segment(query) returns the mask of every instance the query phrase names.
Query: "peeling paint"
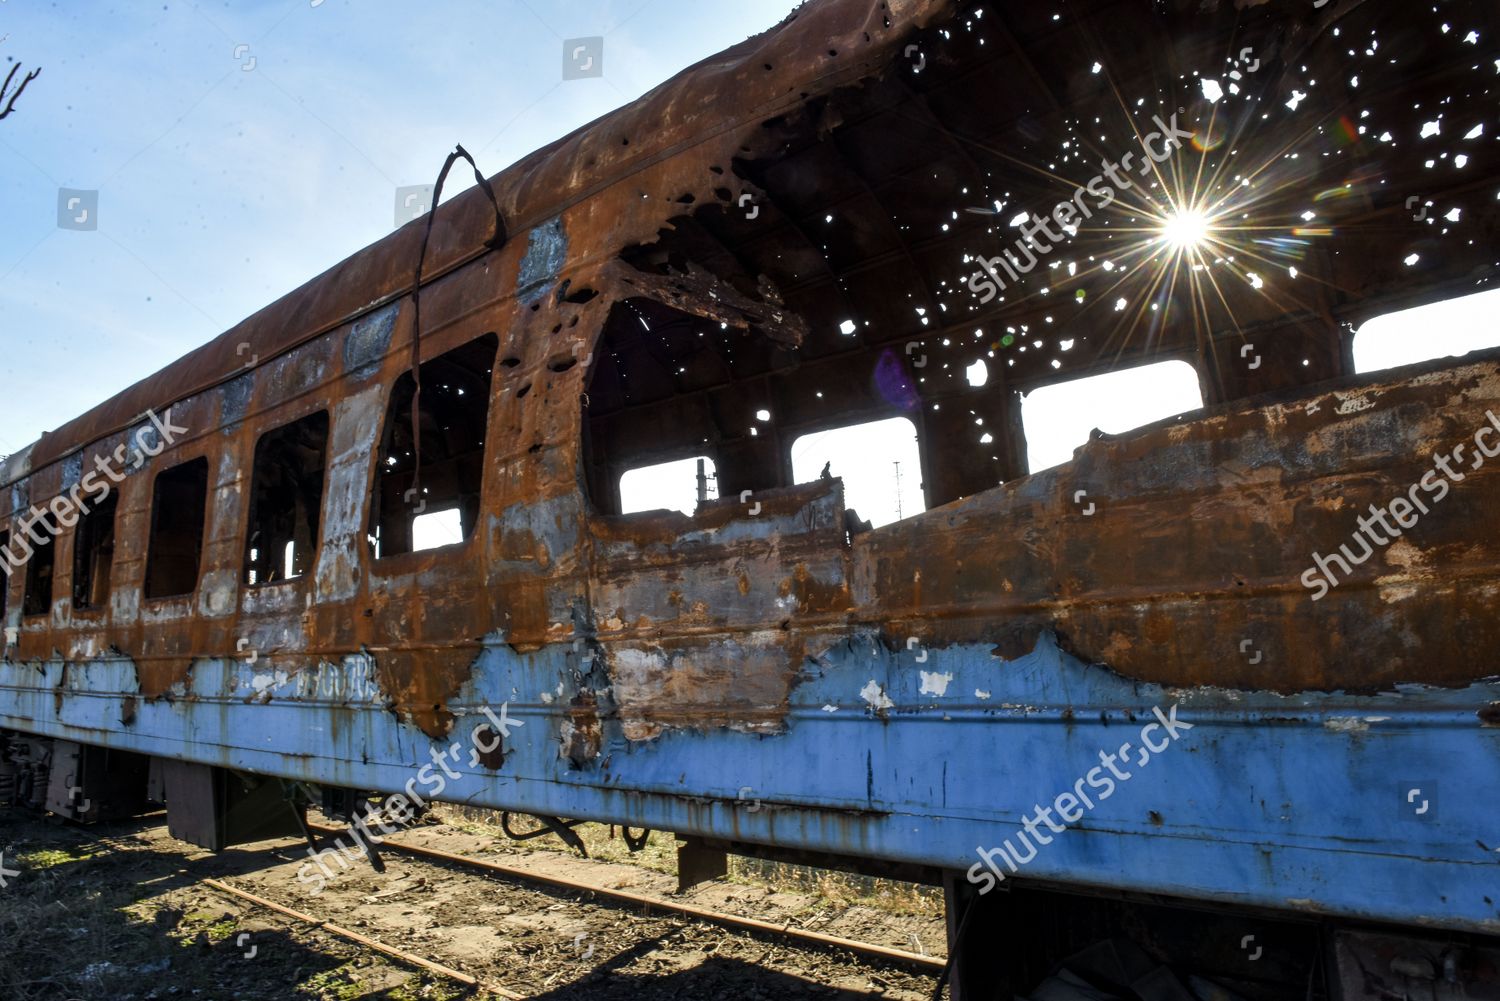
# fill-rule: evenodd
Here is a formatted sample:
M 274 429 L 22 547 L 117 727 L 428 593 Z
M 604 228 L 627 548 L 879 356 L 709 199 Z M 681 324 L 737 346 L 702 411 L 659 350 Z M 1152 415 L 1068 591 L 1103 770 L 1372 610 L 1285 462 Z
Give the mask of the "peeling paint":
M 879 711 L 888 710 L 894 707 L 894 703 L 886 694 L 883 688 L 875 679 L 871 679 L 859 692 L 860 696 L 868 703 L 871 708 Z
M 951 673 L 920 671 L 921 682 L 920 693 L 938 696 L 942 696 L 946 694 L 947 689 L 954 677 Z

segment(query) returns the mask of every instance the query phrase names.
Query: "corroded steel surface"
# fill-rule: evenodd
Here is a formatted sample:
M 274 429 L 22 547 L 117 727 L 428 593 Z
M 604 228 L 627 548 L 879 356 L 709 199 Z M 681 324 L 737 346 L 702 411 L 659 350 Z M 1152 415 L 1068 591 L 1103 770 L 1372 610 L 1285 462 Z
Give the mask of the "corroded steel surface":
M 1170 685 L 1294 691 L 1377 691 L 1410 681 L 1457 687 L 1492 672 L 1474 653 L 1500 649 L 1500 521 L 1500 459 L 1485 460 L 1473 443 L 1477 432 L 1492 427 L 1483 443 L 1500 450 L 1500 352 L 1487 352 L 1458 367 L 1432 365 L 1382 378 L 1339 380 L 1283 402 L 1251 401 L 1220 406 L 1201 418 L 1164 424 L 1118 437 L 1099 436 L 1078 451 L 1072 463 L 862 537 L 854 544 L 855 618 L 887 625 L 893 641 L 915 634 L 934 647 L 957 641 L 991 641 L 1005 658 L 1029 651 L 1039 631 L 1055 631 L 1078 656 L 1131 676 Z M 1368 552 L 1352 540 L 1362 516 L 1386 540 L 1334 588 L 1309 588 L 1301 578 L 1319 555 Z M 1390 534 L 1369 513 L 1405 499 L 1460 445 L 1455 481 L 1440 473 L 1414 494 L 1429 510 L 1408 533 L 1387 516 Z
M 478 530 L 460 547 L 373 560 L 365 543 L 367 509 L 388 389 L 409 366 L 412 317 L 407 288 L 421 233 L 416 222 L 344 262 L 157 375 L 12 456 L 4 475 L 14 516 L 71 488 L 84 461 L 128 441 L 152 407 L 189 432 L 121 486 L 113 600 L 99 611 L 71 607 L 72 535 L 59 542 L 57 600 L 48 619 L 24 618 L 13 598 L 6 659 L 82 670 L 115 651 L 134 666 L 140 699 L 194 699 L 193 664 L 253 648 L 270 677 L 290 678 L 365 651 L 386 707 L 432 738 L 445 736 L 487 641 L 526 655 L 561 646 L 577 654 L 560 692 L 559 753 L 578 769 L 598 765 L 610 719 L 636 744 L 678 729 L 784 733 L 790 694 L 813 658 L 864 626 L 883 630 L 888 646 L 986 644 L 1013 660 L 1051 631 L 1076 656 L 1145 683 L 1283 692 L 1371 690 L 1406 681 L 1462 688 L 1492 669 L 1473 655 L 1499 648 L 1495 466 L 1474 472 L 1420 527 L 1316 603 L 1298 581 L 1313 556 L 1347 541 L 1364 506 L 1405 494 L 1434 454 L 1471 436 L 1500 402 L 1494 356 L 1449 369 L 1353 381 L 1340 323 L 1492 276 L 1493 197 L 1474 211 L 1477 242 L 1423 240 L 1433 267 L 1416 276 L 1399 263 L 1412 241 L 1400 199 L 1425 153 L 1389 154 L 1396 195 L 1354 185 L 1345 225 L 1303 264 L 1311 299 L 1279 302 L 1236 287 L 1206 330 L 1184 321 L 1125 346 L 1103 323 L 1080 323 L 1080 372 L 1148 356 L 1197 358 L 1213 408 L 1189 421 L 1089 443 L 1068 467 L 1027 478 L 1013 449 L 994 468 L 957 461 L 927 470 L 932 511 L 851 539 L 837 483 L 752 482 L 759 513 L 750 514 L 728 469 L 721 499 L 693 517 L 603 515 L 585 492 L 585 407 L 621 402 L 589 399 L 612 306 L 643 295 L 775 347 L 764 376 L 791 350 L 860 375 L 884 345 L 932 336 L 924 351 L 959 363 L 911 313 L 915 288 L 937 317 L 948 286 L 967 276 L 951 246 L 903 229 L 960 215 L 957 183 L 984 176 L 982 144 L 952 138 L 966 108 L 999 81 L 1029 81 L 1000 117 L 1023 132 L 1066 135 L 1070 110 L 1100 104 L 1085 58 L 1046 50 L 1046 21 L 1016 9 L 1031 44 L 945 52 L 936 27 L 963 35 L 970 8 L 934 1 L 825 0 L 521 162 L 494 180 L 513 239 L 499 252 L 484 249 L 494 219 L 477 189 L 438 208 L 423 295 L 422 355 L 428 359 L 490 331 L 500 338 Z M 325 409 L 332 417 L 321 546 L 314 573 L 290 583 L 247 589 L 240 574 L 252 452 L 260 433 Z M 1172 59 L 1221 51 L 1244 15 L 1279 56 L 1336 68 L 1344 46 L 1325 31 L 1340 16 L 1416 22 L 1418 17 L 1344 2 L 1309 31 L 1302 18 L 1216 6 L 1157 15 L 1136 3 L 1087 5 L 1089 30 L 1143 88 L 1161 76 L 1143 39 L 1173 35 Z M 212 470 L 201 583 L 193 595 L 157 602 L 142 598 L 153 473 L 201 456 Z M 1493 85 L 1441 60 L 1398 88 L 1371 81 L 1372 102 L 1389 109 L 1458 85 L 1494 105 Z M 880 318 L 861 358 L 842 362 L 829 335 L 847 308 Z M 1052 305 L 1030 296 L 981 314 L 972 303 L 943 333 L 1044 314 Z M 860 208 L 822 252 L 807 230 L 825 204 Z M 1047 376 L 1044 358 L 1024 356 L 984 408 Z M 929 441 L 956 435 L 968 406 L 920 415 Z M 1248 328 L 1266 345 L 1267 364 L 1249 371 L 1235 357 Z M 1298 173 L 1299 200 L 1350 175 Z M 926 399 L 955 399 L 952 377 L 934 363 Z M 931 54 L 930 85 L 908 77 L 912 44 Z M 765 203 L 759 229 L 733 212 L 744 192 Z M 903 177 L 942 172 L 945 201 Z M 1070 255 L 1106 252 L 1108 234 L 1089 235 Z M 1464 11 L 1494 35 L 1495 11 L 1473 3 Z M 861 411 L 852 393 L 819 419 Z M 1467 178 L 1447 184 L 1446 195 L 1479 191 Z M 270 699 L 271 684 L 243 696 Z

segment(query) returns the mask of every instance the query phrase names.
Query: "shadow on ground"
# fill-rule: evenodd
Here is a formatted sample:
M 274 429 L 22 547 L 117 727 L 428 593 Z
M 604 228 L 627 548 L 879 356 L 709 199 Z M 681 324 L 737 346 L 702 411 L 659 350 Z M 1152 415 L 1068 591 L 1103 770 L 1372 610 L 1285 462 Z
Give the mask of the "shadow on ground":
M 204 878 L 246 875 L 300 860 L 304 847 L 296 842 L 274 842 L 207 855 L 175 842 L 149 843 L 133 836 L 161 827 L 161 815 L 87 829 L 59 824 L 25 812 L 0 809 L 0 851 L 8 876 L 0 893 L 0 997 L 8 1001 L 56 1001 L 79 998 L 154 1001 L 181 999 L 256 1001 L 291 998 L 448 1001 L 477 995 L 452 981 L 408 968 L 329 934 L 201 885 Z M 740 960 L 699 953 L 652 938 L 581 965 L 578 977 L 525 993 L 539 1001 L 669 1001 L 879 997 L 879 992 L 835 988 Z M 660 972 L 641 972 L 642 961 L 660 966 Z M 778 948 L 767 941 L 767 956 Z

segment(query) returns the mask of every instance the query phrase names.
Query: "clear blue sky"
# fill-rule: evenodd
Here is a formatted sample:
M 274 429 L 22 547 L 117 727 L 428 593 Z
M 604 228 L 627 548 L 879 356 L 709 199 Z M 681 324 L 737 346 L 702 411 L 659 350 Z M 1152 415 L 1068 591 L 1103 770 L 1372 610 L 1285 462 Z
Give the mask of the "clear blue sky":
M 439 0 L 421 4 L 391 0 L 174 0 L 117 4 L 8 0 L 0 4 L 0 79 L 15 61 L 44 68 L 0 126 L 0 454 L 12 452 L 179 357 L 394 228 L 396 186 L 431 184 L 448 150 L 461 141 L 488 175 L 647 91 L 687 66 L 777 23 L 797 4 L 792 0 L 564 0 Z M 563 81 L 564 39 L 603 35 L 603 77 Z M 58 228 L 59 188 L 98 190 L 97 231 Z M 473 182 L 456 169 L 444 198 Z

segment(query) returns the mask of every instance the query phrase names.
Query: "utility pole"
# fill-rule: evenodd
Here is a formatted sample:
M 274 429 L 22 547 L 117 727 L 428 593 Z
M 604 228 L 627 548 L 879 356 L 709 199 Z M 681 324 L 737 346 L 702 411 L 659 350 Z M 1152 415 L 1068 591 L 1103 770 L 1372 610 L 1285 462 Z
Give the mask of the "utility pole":
M 901 475 L 900 462 L 895 460 L 893 464 L 895 468 L 895 487 L 898 521 L 904 518 L 902 506 Z

